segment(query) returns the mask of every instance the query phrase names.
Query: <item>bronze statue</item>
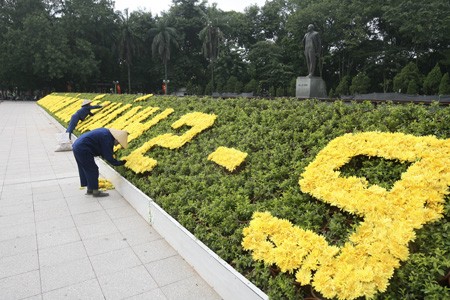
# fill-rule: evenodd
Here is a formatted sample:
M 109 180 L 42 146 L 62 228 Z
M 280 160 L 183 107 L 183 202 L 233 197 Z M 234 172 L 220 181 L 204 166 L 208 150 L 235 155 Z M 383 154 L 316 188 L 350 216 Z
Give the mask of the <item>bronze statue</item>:
M 308 70 L 308 77 L 313 77 L 316 67 L 317 61 L 321 54 L 321 42 L 320 37 L 318 32 L 314 31 L 314 25 L 310 24 L 309 23 L 307 32 L 303 38 L 302 43 L 304 47 L 304 51 Z

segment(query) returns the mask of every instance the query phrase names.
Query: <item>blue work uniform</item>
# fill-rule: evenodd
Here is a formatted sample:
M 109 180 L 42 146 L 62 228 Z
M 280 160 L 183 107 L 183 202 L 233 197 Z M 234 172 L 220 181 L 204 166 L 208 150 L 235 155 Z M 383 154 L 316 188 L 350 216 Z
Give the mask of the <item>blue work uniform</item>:
M 122 166 L 126 161 L 118 161 L 113 156 L 113 148 L 115 139 L 108 129 L 104 128 L 99 128 L 83 134 L 73 143 L 73 151 L 77 164 L 79 173 L 80 181 L 82 187 L 87 186 L 87 190 L 98 190 L 98 185 L 99 171 L 94 159 L 95 156 L 100 156 L 110 163 L 115 166 Z
M 71 138 L 71 134 L 72 134 L 79 121 L 84 121 L 87 116 L 89 115 L 93 116 L 94 114 L 90 110 L 95 109 L 102 108 L 102 106 L 94 105 L 96 106 L 86 105 L 81 107 L 78 111 L 73 114 L 71 118 L 67 129 L 66 132 L 69 133 L 69 138 Z

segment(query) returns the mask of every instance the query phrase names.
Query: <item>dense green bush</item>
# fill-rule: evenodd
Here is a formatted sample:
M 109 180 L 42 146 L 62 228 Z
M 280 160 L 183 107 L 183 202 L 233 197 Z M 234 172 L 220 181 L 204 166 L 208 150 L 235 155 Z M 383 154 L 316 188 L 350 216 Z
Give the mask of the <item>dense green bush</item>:
M 274 216 L 290 220 L 294 224 L 313 231 L 326 237 L 329 243 L 340 247 L 362 219 L 331 206 L 300 191 L 298 180 L 305 168 L 331 140 L 346 133 L 367 131 L 402 132 L 418 136 L 433 135 L 442 139 L 450 138 L 450 108 L 441 106 L 436 103 L 428 106 L 409 104 L 404 105 L 363 103 L 323 102 L 313 100 L 281 99 L 219 99 L 191 97 L 151 97 L 144 105 L 174 108 L 175 113 L 130 143 L 129 149 L 121 150 L 120 155 L 126 155 L 146 141 L 163 133 L 174 132 L 170 125 L 185 113 L 196 111 L 218 115 L 215 125 L 178 150 L 170 150 L 157 147 L 146 154 L 158 161 L 158 165 L 150 174 L 138 175 L 123 167 L 118 168 L 120 173 L 153 199 L 166 211 L 215 252 L 265 292 L 273 299 L 301 299 L 312 295 L 310 288 L 296 285 L 294 275 L 282 273 L 276 266 L 267 266 L 253 260 L 250 254 L 241 247 L 242 231 L 255 211 L 270 211 Z M 386 292 L 377 295 L 375 299 L 450 299 L 450 287 L 441 281 L 450 268 L 450 200 L 446 196 L 444 217 L 436 222 L 428 224 L 416 232 L 416 239 L 410 243 L 410 258 L 397 269 Z M 408 166 L 394 161 L 361 156 L 355 158 L 341 169 L 343 175 L 365 176 L 370 183 L 389 188 Z M 232 147 L 249 154 L 246 161 L 238 170 L 232 173 L 207 160 L 207 156 L 219 146 Z M 106 96 L 105 100 L 126 102 L 132 100 L 132 95 L 116 96 Z M 180 135 L 186 128 L 175 130 Z M 79 96 L 93 98 L 92 94 Z

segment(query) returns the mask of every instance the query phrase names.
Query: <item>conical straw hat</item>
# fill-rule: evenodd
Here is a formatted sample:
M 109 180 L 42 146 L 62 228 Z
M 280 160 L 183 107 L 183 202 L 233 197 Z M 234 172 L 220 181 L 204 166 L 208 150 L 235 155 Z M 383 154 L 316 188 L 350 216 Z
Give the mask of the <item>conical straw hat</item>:
M 84 99 L 81 106 L 83 107 L 84 106 L 91 103 L 92 101 L 93 100 L 85 99 Z
M 115 139 L 116 140 L 118 141 L 123 148 L 127 148 L 128 146 L 128 140 L 127 142 L 128 136 L 128 132 L 123 130 L 119 130 L 111 128 L 109 130 Z

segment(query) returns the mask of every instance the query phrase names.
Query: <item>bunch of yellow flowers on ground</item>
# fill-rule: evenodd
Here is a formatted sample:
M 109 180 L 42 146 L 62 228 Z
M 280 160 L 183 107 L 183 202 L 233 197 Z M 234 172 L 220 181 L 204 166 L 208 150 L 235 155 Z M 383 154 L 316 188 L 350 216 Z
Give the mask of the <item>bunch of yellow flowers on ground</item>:
M 111 190 L 115 188 L 113 184 L 108 180 L 103 178 L 99 178 L 99 189 L 103 191 L 107 190 Z

